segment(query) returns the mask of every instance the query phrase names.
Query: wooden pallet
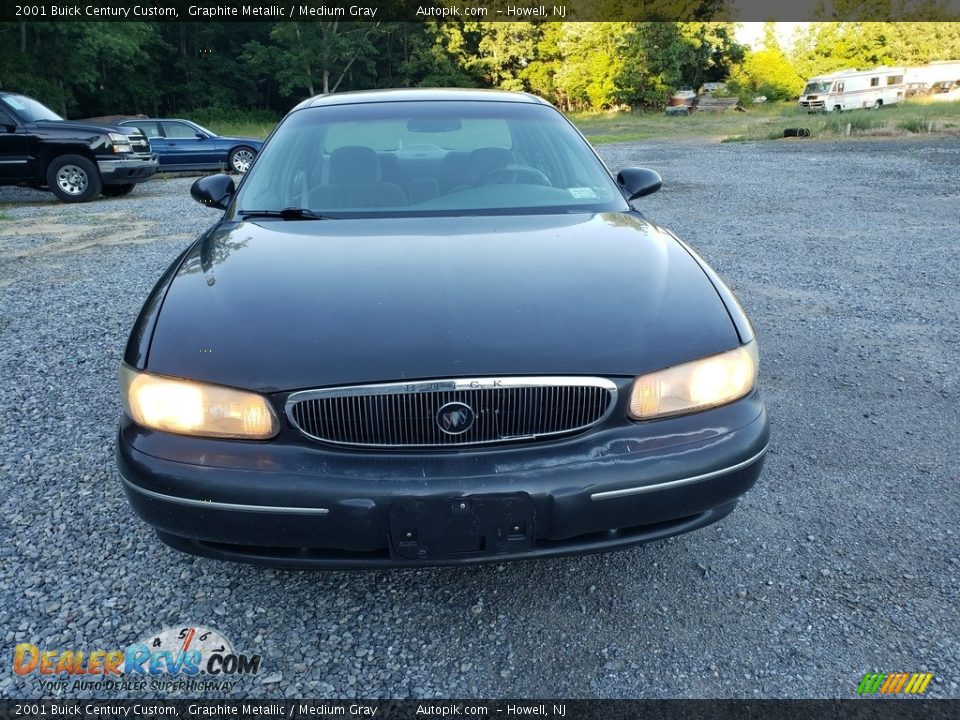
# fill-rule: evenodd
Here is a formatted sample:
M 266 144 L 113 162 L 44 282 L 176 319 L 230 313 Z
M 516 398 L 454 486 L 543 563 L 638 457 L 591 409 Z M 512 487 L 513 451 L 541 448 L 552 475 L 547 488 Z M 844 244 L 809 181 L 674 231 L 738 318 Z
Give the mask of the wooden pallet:
M 740 105 L 738 97 L 724 98 L 703 97 L 699 99 L 697 107 L 699 111 L 704 111 L 718 113 L 723 113 L 732 108 L 741 111 L 745 110 Z

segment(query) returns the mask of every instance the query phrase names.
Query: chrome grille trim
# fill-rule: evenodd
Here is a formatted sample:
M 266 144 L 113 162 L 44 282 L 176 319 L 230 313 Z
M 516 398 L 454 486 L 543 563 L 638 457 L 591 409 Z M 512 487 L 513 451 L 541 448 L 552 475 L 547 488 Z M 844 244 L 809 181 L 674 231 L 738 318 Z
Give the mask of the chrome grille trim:
M 334 445 L 373 448 L 451 448 L 528 441 L 580 432 L 605 420 L 617 405 L 618 391 L 616 383 L 604 378 L 571 376 L 541 376 L 537 377 L 497 377 L 431 380 L 315 389 L 291 393 L 285 405 L 285 413 L 292 426 L 309 438 Z M 473 427 L 459 435 L 444 435 L 435 421 L 438 409 L 448 402 L 466 402 L 476 414 Z

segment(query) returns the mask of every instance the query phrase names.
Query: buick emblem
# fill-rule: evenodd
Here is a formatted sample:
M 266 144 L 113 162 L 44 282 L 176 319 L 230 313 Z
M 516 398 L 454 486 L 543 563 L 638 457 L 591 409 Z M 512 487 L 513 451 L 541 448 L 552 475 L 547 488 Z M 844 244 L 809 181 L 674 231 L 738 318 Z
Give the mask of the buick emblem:
M 436 418 L 437 424 L 444 433 L 451 435 L 459 435 L 469 430 L 473 425 L 475 421 L 475 413 L 471 407 L 461 402 L 451 402 L 444 405 L 438 410 Z

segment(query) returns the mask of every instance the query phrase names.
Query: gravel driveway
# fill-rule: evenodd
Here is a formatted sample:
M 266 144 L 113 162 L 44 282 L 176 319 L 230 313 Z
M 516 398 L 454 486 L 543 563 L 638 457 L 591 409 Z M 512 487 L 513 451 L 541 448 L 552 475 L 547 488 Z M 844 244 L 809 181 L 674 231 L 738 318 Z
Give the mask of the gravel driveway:
M 647 143 L 602 146 L 609 165 L 644 164 L 659 170 L 666 180 L 663 191 L 640 202 L 644 211 L 691 242 L 731 284 L 757 326 L 762 356 L 762 386 L 772 421 L 772 442 L 761 482 L 726 520 L 703 531 L 616 554 L 468 568 L 386 572 L 282 572 L 195 559 L 167 549 L 132 515 L 113 463 L 117 364 L 139 306 L 163 269 L 217 215 L 189 199 L 190 178 L 151 181 L 126 197 L 68 207 L 41 193 L 0 187 L 0 208 L 15 219 L 0 222 L 0 639 L 0 696 L 39 696 L 36 678 L 11 675 L 13 645 L 85 649 L 122 647 L 164 627 L 194 624 L 217 628 L 239 649 L 263 654 L 263 672 L 234 686 L 229 696 L 742 697 L 852 697 L 864 672 L 925 671 L 936 675 L 927 695 L 959 697 L 960 479 L 960 267 L 956 260 L 960 214 L 960 139 L 828 143 L 802 141 L 760 144 Z

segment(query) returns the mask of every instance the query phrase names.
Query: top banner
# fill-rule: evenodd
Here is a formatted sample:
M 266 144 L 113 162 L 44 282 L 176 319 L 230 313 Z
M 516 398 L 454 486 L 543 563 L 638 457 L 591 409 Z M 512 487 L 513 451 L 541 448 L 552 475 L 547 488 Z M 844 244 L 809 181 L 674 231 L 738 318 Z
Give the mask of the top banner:
M 960 0 L 578 0 L 567 2 L 552 0 L 395 0 L 342 2 L 327 0 L 282 0 L 255 2 L 240 0 L 99 0 L 0 0 L 0 21 L 142 22 L 146 21 L 177 22 L 334 22 L 413 22 L 434 21 L 457 22 L 637 22 L 734 21 L 739 22 L 794 21 L 929 21 L 960 20 Z

